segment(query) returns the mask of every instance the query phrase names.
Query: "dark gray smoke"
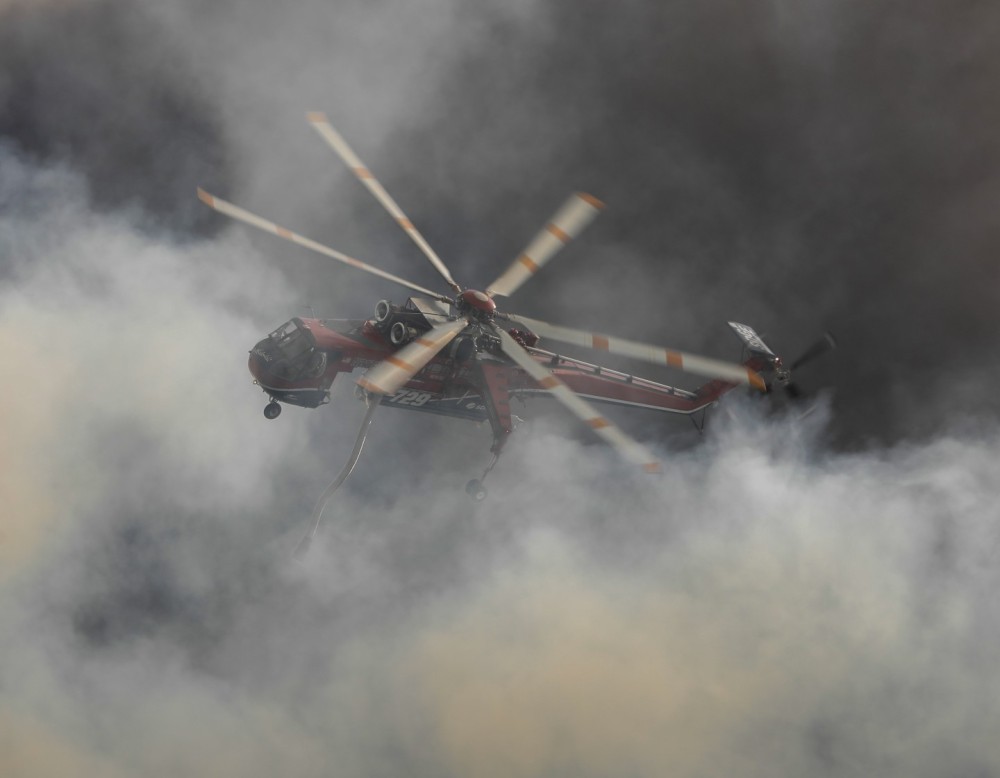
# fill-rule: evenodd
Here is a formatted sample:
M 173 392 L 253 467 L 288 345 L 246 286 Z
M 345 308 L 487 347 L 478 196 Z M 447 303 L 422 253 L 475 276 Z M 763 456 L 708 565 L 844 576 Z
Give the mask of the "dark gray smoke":
M 219 116 L 212 109 L 198 79 L 173 42 L 132 3 L 113 0 L 62 3 L 16 3 L 4 12 L 0 31 L 0 136 L 22 154 L 41 163 L 65 161 L 85 176 L 92 204 L 101 211 L 129 210 L 144 227 L 185 239 L 211 232 L 213 222 L 189 193 L 203 180 L 228 181 L 231 175 Z
M 997 775 L 999 460 L 995 401 L 997 265 L 998 12 L 991 4 L 719 3 L 362 2 L 258 5 L 171 0 L 0 3 L 0 372 L 0 775 L 378 775 Z M 514 311 L 726 357 L 738 353 L 726 319 L 750 322 L 789 358 L 828 328 L 843 348 L 799 377 L 804 386 L 837 390 L 811 414 L 735 396 L 717 412 L 701 445 L 687 448 L 683 422 L 625 416 L 668 463 L 663 478 L 642 477 L 539 403 L 493 473 L 488 502 L 472 507 L 461 486 L 487 462 L 488 430 L 380 410 L 362 463 L 337 500 L 305 566 L 290 561 L 314 500 L 343 460 L 362 412 L 348 376 L 338 380 L 331 407 L 262 419 L 263 397 L 246 374 L 246 351 L 262 333 L 311 304 L 328 316 L 364 316 L 378 297 L 405 295 L 197 209 L 196 184 L 421 284 L 437 284 L 432 270 L 302 120 L 309 109 L 325 109 L 465 284 L 484 287 L 576 187 L 609 202 L 601 219 L 509 303 Z
M 436 150 L 433 175 L 413 176 L 422 223 L 441 224 L 445 242 L 455 220 L 475 225 L 481 237 L 473 252 L 476 282 L 486 283 L 571 186 L 587 188 L 610 203 L 608 211 L 565 260 L 542 275 L 511 304 L 521 309 L 690 348 L 735 354 L 725 320 L 749 320 L 788 358 L 829 328 L 839 337 L 843 349 L 824 366 L 803 373 L 805 384 L 836 387 L 837 439 L 847 444 L 925 434 L 969 410 L 995 409 L 1000 298 L 999 228 L 993 215 L 1000 200 L 1000 116 L 995 95 L 1000 84 L 1000 9 L 989 3 L 910 3 L 618 3 L 613 10 L 598 2 L 546 3 L 529 26 L 468 20 L 480 34 L 456 54 L 434 100 L 420 115 L 425 131 L 400 133 L 390 170 L 430 146 Z

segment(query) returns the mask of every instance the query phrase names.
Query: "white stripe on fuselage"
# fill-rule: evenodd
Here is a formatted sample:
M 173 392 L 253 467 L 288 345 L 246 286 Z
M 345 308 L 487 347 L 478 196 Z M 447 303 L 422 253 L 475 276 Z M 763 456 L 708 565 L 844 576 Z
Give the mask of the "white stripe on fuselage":
M 690 410 L 684 410 L 623 400 L 621 400 L 575 392 L 581 397 L 601 403 L 641 408 L 682 415 L 690 415 L 713 405 L 716 401 L 711 401 Z M 549 396 L 549 392 L 543 389 L 519 389 L 510 391 L 510 395 L 528 394 L 545 397 Z

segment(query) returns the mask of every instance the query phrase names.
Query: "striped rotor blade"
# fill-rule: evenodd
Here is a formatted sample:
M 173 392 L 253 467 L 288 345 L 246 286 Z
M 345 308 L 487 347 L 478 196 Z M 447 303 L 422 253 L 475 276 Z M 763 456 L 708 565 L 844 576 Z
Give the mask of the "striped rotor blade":
M 308 120 L 322 137 L 326 141 L 421 250 L 449 285 L 458 292 L 460 288 L 444 263 L 406 216 L 396 202 L 354 152 L 343 138 L 328 121 L 324 113 L 310 111 L 307 115 Z
M 565 244 L 579 235 L 582 231 L 604 207 L 603 203 L 590 195 L 582 193 L 576 193 L 569 198 L 552 220 L 534 239 L 528 247 L 486 291 L 491 296 L 509 296 L 551 259 Z
M 394 394 L 452 340 L 469 325 L 463 318 L 439 325 L 424 333 L 413 341 L 372 368 L 356 382 L 359 386 L 369 392 L 382 395 Z
M 708 358 L 619 338 L 564 327 L 517 315 L 516 320 L 523 323 L 540 337 L 624 356 L 659 365 L 665 365 L 697 375 L 750 386 L 763 392 L 767 390 L 766 384 L 759 374 L 743 365 Z
M 660 463 L 644 446 L 627 435 L 609 420 L 600 415 L 593 406 L 575 393 L 546 368 L 536 360 L 505 331 L 499 327 L 493 328 L 501 340 L 503 351 L 544 389 L 548 391 L 569 410 L 583 421 L 601 437 L 619 451 L 625 459 L 643 468 L 646 472 L 657 473 L 661 471 Z
M 210 207 L 233 218 L 329 257 L 350 266 L 391 281 L 445 302 L 451 302 L 450 298 L 400 278 L 296 233 L 210 194 L 199 188 L 197 197 Z

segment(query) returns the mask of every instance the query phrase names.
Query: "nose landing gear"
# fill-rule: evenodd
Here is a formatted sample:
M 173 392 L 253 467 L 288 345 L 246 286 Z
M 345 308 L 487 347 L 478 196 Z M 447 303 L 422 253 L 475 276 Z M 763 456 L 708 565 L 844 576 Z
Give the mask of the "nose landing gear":
M 272 399 L 265 407 L 263 412 L 265 417 L 270 420 L 277 418 L 281 413 L 282 409 L 281 405 Z

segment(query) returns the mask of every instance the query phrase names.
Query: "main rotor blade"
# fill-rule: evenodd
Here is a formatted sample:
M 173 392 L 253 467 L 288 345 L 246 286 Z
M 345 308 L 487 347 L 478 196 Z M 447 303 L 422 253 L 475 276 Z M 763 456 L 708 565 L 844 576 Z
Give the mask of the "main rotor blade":
M 705 377 L 725 380 L 733 383 L 746 384 L 763 392 L 767 390 L 766 383 L 758 373 L 742 365 L 717 360 L 610 336 L 582 331 L 516 315 L 512 319 L 523 323 L 537 335 L 561 342 L 621 355 L 659 365 L 665 365 Z
M 569 198 L 552 220 L 534 239 L 527 248 L 508 268 L 504 273 L 487 288 L 486 293 L 491 296 L 509 296 L 542 267 L 569 241 L 579 235 L 582 231 L 605 206 L 602 202 L 587 193 L 576 193 Z
M 216 197 L 198 188 L 198 197 L 208 206 L 231 217 L 305 247 L 343 263 L 422 293 L 444 302 L 452 302 L 452 299 L 381 270 L 291 231 L 224 200 Z
M 363 376 L 357 380 L 357 384 L 365 390 L 376 394 L 387 395 L 395 393 L 468 325 L 465 319 L 459 319 L 441 324 L 424 333 L 413 341 L 372 368 Z
M 609 420 L 603 417 L 587 402 L 568 387 L 545 367 L 538 362 L 505 331 L 500 327 L 494 326 L 494 331 L 500 337 L 503 351 L 544 389 L 548 391 L 569 410 L 621 453 L 625 459 L 642 467 L 646 472 L 656 473 L 661 471 L 660 463 L 644 446 L 627 435 Z
M 309 121 L 317 131 L 342 159 L 345 163 L 416 244 L 455 292 L 461 292 L 461 288 L 455 281 L 444 263 L 426 241 L 394 200 L 350 147 L 341 135 L 329 123 L 325 114 L 318 112 L 311 112 L 306 115 Z

